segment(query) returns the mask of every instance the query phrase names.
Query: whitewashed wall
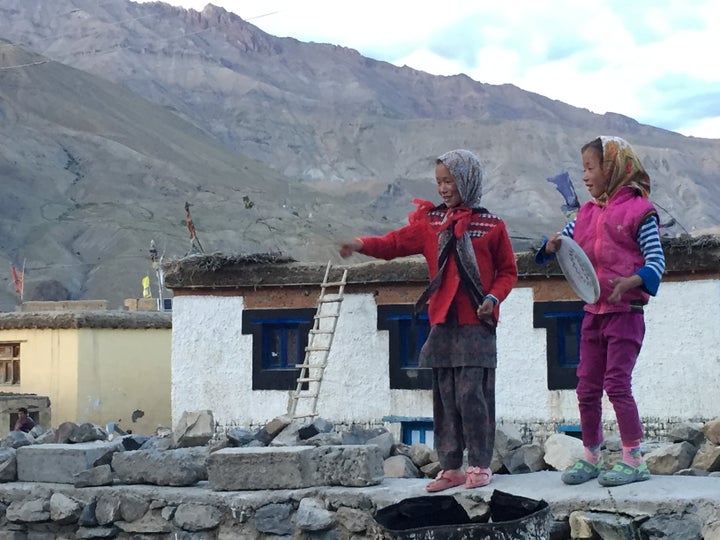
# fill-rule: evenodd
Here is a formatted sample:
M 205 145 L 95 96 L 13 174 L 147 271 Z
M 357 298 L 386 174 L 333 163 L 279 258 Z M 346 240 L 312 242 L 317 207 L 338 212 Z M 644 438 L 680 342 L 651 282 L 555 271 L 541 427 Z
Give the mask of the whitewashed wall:
M 717 398 L 717 382 L 720 378 L 720 280 L 662 283 L 659 294 L 646 309 L 647 336 L 635 371 L 634 390 L 642 416 L 654 421 L 720 417 L 720 402 Z M 279 391 L 252 391 L 252 336 L 241 334 L 243 302 L 241 297 L 179 296 L 174 299 L 172 353 L 172 406 L 173 424 L 185 410 L 211 409 L 222 426 L 263 423 L 287 411 L 288 393 Z M 343 303 L 318 405 L 320 415 L 335 422 L 373 423 L 388 415 L 422 417 L 432 417 L 431 391 L 389 390 L 388 333 L 377 330 L 376 307 L 373 296 L 347 294 Z M 501 321 L 498 331 L 497 412 L 499 421 L 578 423 L 577 404 L 574 391 L 548 391 L 546 380 L 546 334 L 543 328 L 533 328 L 533 301 L 531 288 L 516 288 L 502 305 Z M 611 406 L 605 402 L 606 418 L 614 419 Z

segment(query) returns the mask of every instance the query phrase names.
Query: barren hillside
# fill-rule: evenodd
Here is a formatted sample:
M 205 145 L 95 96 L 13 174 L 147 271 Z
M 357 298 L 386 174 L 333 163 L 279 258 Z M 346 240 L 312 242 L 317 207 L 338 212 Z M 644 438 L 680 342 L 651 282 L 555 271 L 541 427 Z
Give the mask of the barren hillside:
M 580 180 L 579 146 L 599 134 L 618 134 L 632 142 L 653 179 L 653 200 L 661 209 L 662 221 L 678 223 L 664 231 L 668 235 L 718 226 L 720 211 L 720 141 L 690 138 L 646 125 L 617 114 L 598 115 L 509 85 L 487 85 L 464 76 L 439 77 L 369 59 L 350 49 L 271 36 L 224 9 L 209 5 L 200 13 L 159 3 L 139 4 L 126 0 L 95 3 L 82 0 L 0 0 L 0 36 L 12 42 L 0 45 L 0 194 L 10 209 L 1 217 L 0 264 L 28 262 L 28 281 L 58 282 L 48 290 L 66 291 L 71 298 L 109 297 L 114 301 L 139 294 L 139 281 L 147 269 L 146 250 L 152 237 L 168 257 L 184 253 L 187 244 L 182 205 L 189 200 L 200 237 L 211 251 L 280 251 L 304 261 L 334 258 L 334 242 L 348 235 L 383 232 L 404 222 L 413 197 L 434 198 L 433 158 L 448 149 L 462 147 L 476 151 L 487 168 L 484 203 L 506 220 L 517 250 L 525 249 L 564 224 L 563 199 L 546 178 L 568 171 L 582 203 L 588 198 Z M 4 305 L 17 300 L 8 283 Z

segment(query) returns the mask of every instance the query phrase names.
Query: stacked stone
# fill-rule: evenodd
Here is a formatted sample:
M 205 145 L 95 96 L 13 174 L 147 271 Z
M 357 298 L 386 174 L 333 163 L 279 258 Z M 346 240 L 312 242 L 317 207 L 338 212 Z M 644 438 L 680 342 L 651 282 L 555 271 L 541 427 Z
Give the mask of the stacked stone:
M 388 485 L 389 479 L 435 477 L 440 467 L 436 452 L 424 444 L 402 445 L 384 428 L 355 428 L 337 432 L 332 424 L 320 418 L 307 425 L 280 416 L 257 430 L 235 428 L 219 436 L 210 410 L 186 413 L 173 431 L 166 430 L 152 437 L 110 433 L 96 425 L 66 423 L 55 429 L 7 436 L 0 451 L 0 482 L 16 482 L 17 489 L 0 490 L 0 536 L 41 534 L 79 538 L 109 538 L 133 535 L 172 534 L 179 538 L 257 537 L 263 534 L 281 536 L 317 534 L 360 540 L 378 534 L 371 515 L 377 506 L 397 501 L 404 493 L 389 493 L 386 503 L 353 489 Z M 572 509 L 553 523 L 553 537 L 591 538 L 596 537 L 656 538 L 654 531 L 685 530 L 706 539 L 720 539 L 720 521 L 704 522 L 695 515 L 675 515 L 669 506 L 654 516 Z M 702 424 L 680 423 L 669 430 L 668 440 L 643 443 L 643 452 L 651 472 L 658 475 L 720 476 L 720 418 Z M 532 433 L 514 425 L 500 425 L 497 429 L 492 468 L 496 474 L 516 474 L 568 468 L 583 454 L 580 439 L 556 433 L 542 442 L 532 440 Z M 610 437 L 602 449 L 609 466 L 619 458 L 619 439 Z M 467 505 L 481 512 L 488 507 L 469 490 Z

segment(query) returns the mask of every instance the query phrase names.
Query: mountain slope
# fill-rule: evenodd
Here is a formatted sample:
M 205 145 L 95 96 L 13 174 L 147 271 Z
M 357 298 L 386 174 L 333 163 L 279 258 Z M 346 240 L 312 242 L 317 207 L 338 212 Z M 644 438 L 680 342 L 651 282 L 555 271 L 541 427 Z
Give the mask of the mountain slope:
M 159 3 L 143 4 L 120 0 L 96 3 L 83 0 L 0 0 L 0 36 L 44 55 L 38 58 L 8 43 L 0 46 L 0 175 L 2 196 L 13 203 L 1 222 L 0 263 L 30 257 L 48 267 L 73 297 L 106 297 L 110 288 L 117 298 L 139 294 L 139 274 L 126 272 L 121 260 L 135 260 L 144 275 L 150 236 L 173 256 L 187 247 L 181 206 L 189 199 L 201 239 L 213 250 L 282 251 L 303 261 L 334 258 L 333 242 L 350 235 L 379 233 L 403 223 L 415 197 L 434 199 L 433 159 L 450 148 L 468 148 L 478 153 L 486 168 L 484 203 L 506 221 L 517 250 L 524 249 L 564 224 L 563 200 L 546 178 L 568 171 L 582 203 L 588 198 L 581 181 L 579 146 L 599 134 L 618 134 L 632 142 L 653 180 L 653 198 L 665 223 L 673 216 L 679 224 L 665 233 L 717 226 L 720 214 L 720 141 L 689 138 L 613 114 L 598 115 L 509 85 L 486 85 L 464 76 L 439 77 L 365 58 L 352 49 L 271 36 L 221 8 L 209 5 L 200 13 Z M 101 77 L 104 81 L 48 61 L 45 56 Z
M 466 147 L 478 152 L 489 170 L 487 206 L 511 219 L 518 210 L 536 202 L 536 221 L 528 228 L 521 213 L 515 236 L 522 237 L 563 224 L 558 196 L 544 179 L 567 170 L 582 193 L 579 146 L 594 136 L 609 133 L 624 136 L 637 148 L 656 184 L 656 201 L 687 228 L 715 226 L 720 209 L 717 174 L 720 169 L 720 141 L 697 140 L 642 124 L 618 114 L 597 115 L 508 85 L 486 85 L 464 76 L 439 77 L 365 58 L 352 49 L 270 36 L 234 14 L 209 4 L 202 12 L 173 7 L 160 2 L 138 4 L 124 0 L 111 0 L 94 5 L 80 0 L 57 0 L 50 5 L 42 0 L 0 0 L 0 34 L 70 65 L 100 75 L 176 112 L 236 151 L 260 160 L 294 181 L 314 181 L 316 189 L 328 189 L 327 183 L 362 183 L 356 189 L 371 196 L 368 211 L 385 205 L 383 216 L 393 223 L 401 222 L 409 209 L 411 195 L 432 196 L 432 158 L 452 147 Z M 396 193 L 390 205 L 385 192 Z
M 169 256 L 181 256 L 190 248 L 183 210 L 185 201 L 190 201 L 198 235 L 206 250 L 226 250 L 236 252 L 281 251 L 292 257 L 326 257 L 334 251 L 328 231 L 348 234 L 370 220 L 353 211 L 342 217 L 324 216 L 324 208 L 334 206 L 333 199 L 301 185 L 292 186 L 282 177 L 259 162 L 240 156 L 176 115 L 102 79 L 0 42 L 0 197 L 4 203 L 0 219 L 0 259 L 7 271 L 2 277 L 7 282 L 10 274 L 8 260 L 18 266 L 27 258 L 27 291 L 30 299 L 34 288 L 56 282 L 61 285 L 57 294 L 78 298 L 109 298 L 114 306 L 141 291 L 139 279 L 149 271 L 148 250 L 151 238 Z M 4 305 L 13 301 L 9 284 L 5 289 Z

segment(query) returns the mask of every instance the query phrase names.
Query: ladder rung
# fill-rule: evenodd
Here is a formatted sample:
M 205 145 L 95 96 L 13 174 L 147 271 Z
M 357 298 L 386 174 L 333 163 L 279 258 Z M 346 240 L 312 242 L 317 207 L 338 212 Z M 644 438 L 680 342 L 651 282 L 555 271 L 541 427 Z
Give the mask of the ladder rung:
M 347 285 L 347 270 L 343 271 L 340 281 L 329 281 L 331 264 L 328 263 L 321 287 L 321 292 L 317 302 L 317 308 L 314 318 L 313 328 L 309 330 L 309 342 L 305 349 L 306 355 L 303 363 L 295 365 L 300 371 L 297 381 L 297 389 L 291 393 L 288 412 L 294 418 L 314 418 L 318 416 L 316 409 L 324 371 L 327 366 L 327 360 L 340 312 L 340 304 L 343 300 L 345 286 Z M 297 414 L 297 405 L 300 399 L 308 399 L 312 399 L 312 412 Z M 323 313 L 322 304 L 336 304 L 338 309 L 324 308 L 327 312 Z M 320 344 L 314 343 L 314 336 L 324 336 L 328 337 L 318 339 Z M 312 353 L 321 353 L 320 356 L 313 356 Z M 321 363 L 310 364 L 310 360 Z M 331 291 L 326 290 L 332 287 L 337 289 Z M 323 320 L 327 320 L 323 325 L 319 322 Z M 306 389 L 302 389 L 304 383 Z

